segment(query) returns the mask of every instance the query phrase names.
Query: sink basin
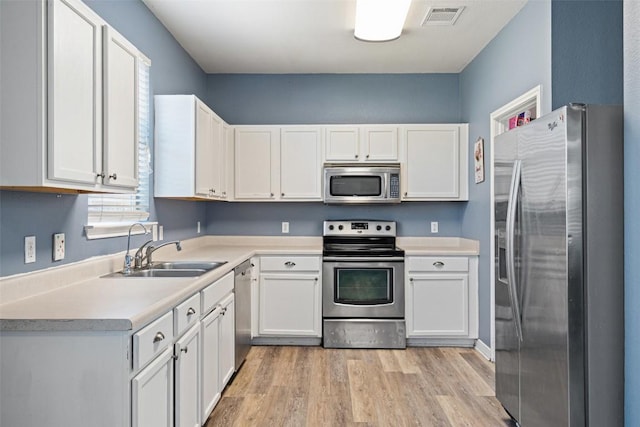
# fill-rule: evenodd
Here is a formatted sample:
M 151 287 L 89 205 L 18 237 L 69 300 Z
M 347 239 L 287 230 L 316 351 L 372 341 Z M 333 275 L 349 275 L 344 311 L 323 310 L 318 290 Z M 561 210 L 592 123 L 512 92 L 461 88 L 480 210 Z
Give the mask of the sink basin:
M 221 262 L 179 261 L 161 261 L 157 262 L 153 262 L 149 269 L 154 270 L 173 270 L 178 269 L 183 270 L 202 270 L 209 271 L 219 267 L 227 263 L 225 261 Z
M 221 266 L 227 261 L 219 262 L 181 261 L 161 262 L 155 262 L 150 266 L 135 270 L 128 274 L 125 274 L 121 271 L 108 274 L 101 277 L 110 278 L 108 277 L 137 278 L 163 278 L 196 277 Z

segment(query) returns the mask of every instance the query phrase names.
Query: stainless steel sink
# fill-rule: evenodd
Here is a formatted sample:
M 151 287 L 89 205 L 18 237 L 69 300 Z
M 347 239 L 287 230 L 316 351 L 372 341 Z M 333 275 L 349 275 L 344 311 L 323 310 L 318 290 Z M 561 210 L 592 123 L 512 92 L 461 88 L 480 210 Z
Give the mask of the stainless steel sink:
M 115 278 L 120 277 L 125 278 L 162 278 L 197 277 L 223 265 L 226 264 L 226 261 L 220 262 L 179 261 L 155 262 L 149 266 L 140 269 L 134 270 L 127 274 L 120 271 L 109 274 L 101 277 L 110 278 Z
M 197 270 L 202 270 L 209 271 L 219 267 L 227 263 L 225 261 L 221 262 L 179 261 L 161 261 L 157 262 L 153 262 L 148 268 L 154 270 L 168 270 L 183 269 L 188 270 L 192 269 Z

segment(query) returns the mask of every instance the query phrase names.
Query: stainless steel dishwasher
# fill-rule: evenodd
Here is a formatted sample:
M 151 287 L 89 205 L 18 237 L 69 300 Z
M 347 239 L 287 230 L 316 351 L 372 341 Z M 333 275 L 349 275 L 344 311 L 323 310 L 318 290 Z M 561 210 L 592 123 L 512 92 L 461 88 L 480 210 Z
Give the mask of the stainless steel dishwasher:
M 235 363 L 236 371 L 239 369 L 251 347 L 251 271 L 252 265 L 249 259 L 234 269 L 235 305 Z

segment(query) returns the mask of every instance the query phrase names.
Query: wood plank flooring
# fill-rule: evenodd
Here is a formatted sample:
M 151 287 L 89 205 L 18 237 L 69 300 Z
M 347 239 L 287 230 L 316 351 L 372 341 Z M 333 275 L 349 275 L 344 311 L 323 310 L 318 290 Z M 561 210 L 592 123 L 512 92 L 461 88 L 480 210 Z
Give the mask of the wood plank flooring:
M 405 350 L 350 350 L 307 347 L 253 346 L 243 366 L 226 390 L 205 427 L 232 426 L 461 426 L 485 427 L 515 426 L 495 398 L 493 365 L 472 349 L 452 348 L 409 348 Z

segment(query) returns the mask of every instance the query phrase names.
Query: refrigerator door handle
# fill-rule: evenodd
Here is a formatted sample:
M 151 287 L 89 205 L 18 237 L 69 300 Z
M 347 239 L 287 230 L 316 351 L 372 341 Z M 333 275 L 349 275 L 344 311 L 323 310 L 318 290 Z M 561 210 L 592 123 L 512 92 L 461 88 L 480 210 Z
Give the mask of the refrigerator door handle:
M 521 169 L 521 160 L 515 160 L 514 163 L 510 188 L 510 194 L 507 207 L 506 230 L 506 249 L 507 277 L 508 287 L 516 326 L 516 330 L 519 340 L 523 341 L 521 313 L 519 299 L 517 292 L 515 262 L 515 223 L 518 198 L 520 189 Z

